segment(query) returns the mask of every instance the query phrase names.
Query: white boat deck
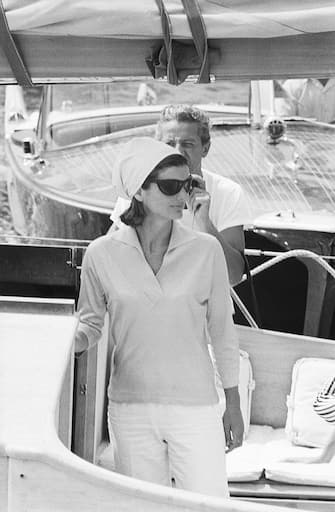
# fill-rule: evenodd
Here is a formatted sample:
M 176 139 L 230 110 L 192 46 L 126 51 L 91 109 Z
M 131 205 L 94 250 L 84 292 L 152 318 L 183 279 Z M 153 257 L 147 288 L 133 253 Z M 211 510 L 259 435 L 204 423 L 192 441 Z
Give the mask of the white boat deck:
M 59 435 L 69 444 L 69 429 L 71 414 L 72 372 L 66 370 L 72 367 L 72 349 L 77 320 L 72 315 L 55 313 L 53 303 L 49 310 L 44 306 L 41 312 L 26 301 L 26 306 L 36 312 L 24 313 L 15 313 L 15 302 L 11 311 L 0 312 L 0 373 L 1 377 L 0 398 L 0 511 L 5 512 L 33 512 L 49 510 L 55 512 L 78 511 L 83 512 L 119 510 L 128 511 L 176 511 L 267 512 L 281 509 L 256 504 L 213 498 L 159 486 L 129 478 L 95 466 L 74 455 L 61 441 Z

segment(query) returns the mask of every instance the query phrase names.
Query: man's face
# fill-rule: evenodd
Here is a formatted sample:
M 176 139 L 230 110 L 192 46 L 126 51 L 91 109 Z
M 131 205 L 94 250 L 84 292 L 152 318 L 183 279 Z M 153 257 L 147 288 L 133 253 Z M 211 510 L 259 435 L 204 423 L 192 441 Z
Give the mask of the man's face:
M 201 174 L 201 164 L 202 158 L 206 156 L 209 149 L 210 143 L 203 145 L 198 132 L 199 128 L 197 123 L 187 122 L 181 122 L 174 120 L 161 123 L 161 130 L 160 139 L 164 142 L 176 148 L 187 160 L 191 173 Z

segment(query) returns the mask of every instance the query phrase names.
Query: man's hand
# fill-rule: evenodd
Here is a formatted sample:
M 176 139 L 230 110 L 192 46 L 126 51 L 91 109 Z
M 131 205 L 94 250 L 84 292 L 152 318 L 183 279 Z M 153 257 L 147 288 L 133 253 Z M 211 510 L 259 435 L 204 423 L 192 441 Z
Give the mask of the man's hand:
M 243 444 L 244 425 L 242 415 L 240 407 L 240 402 L 238 389 L 237 385 L 236 387 L 225 389 L 226 401 L 226 408 L 225 412 L 223 416 L 223 424 L 225 433 L 227 452 L 229 452 Z
M 206 232 L 206 226 L 209 222 L 209 216 L 210 196 L 206 190 L 204 180 L 201 176 L 197 175 L 191 175 L 196 184 L 192 189 L 189 198 L 188 202 L 188 207 L 193 214 L 199 228 Z

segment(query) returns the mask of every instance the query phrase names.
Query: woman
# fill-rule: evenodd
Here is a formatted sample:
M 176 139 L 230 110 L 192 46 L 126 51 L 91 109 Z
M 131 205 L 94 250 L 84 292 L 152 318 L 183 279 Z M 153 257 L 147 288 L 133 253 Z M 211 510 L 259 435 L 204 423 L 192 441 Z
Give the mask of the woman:
M 119 194 L 131 200 L 130 208 L 120 217 L 125 224 L 119 230 L 91 242 L 84 258 L 79 303 L 80 321 L 77 338 L 77 351 L 85 350 L 99 338 L 106 310 L 109 314 L 111 339 L 114 345 L 112 370 L 108 392 L 109 404 L 109 425 L 116 451 L 116 469 L 123 474 L 169 486 L 173 475 L 176 487 L 208 494 L 227 497 L 228 491 L 225 467 L 225 442 L 222 421 L 222 408 L 218 403 L 213 367 L 208 350 L 209 334 L 231 414 L 240 417 L 238 397 L 239 350 L 232 318 L 227 269 L 222 248 L 214 237 L 189 230 L 178 223 L 190 193 L 192 179 L 185 159 L 176 149 L 149 137 L 135 138 L 123 147 L 115 164 L 114 177 Z M 241 426 L 239 444 L 242 440 L 243 430 Z

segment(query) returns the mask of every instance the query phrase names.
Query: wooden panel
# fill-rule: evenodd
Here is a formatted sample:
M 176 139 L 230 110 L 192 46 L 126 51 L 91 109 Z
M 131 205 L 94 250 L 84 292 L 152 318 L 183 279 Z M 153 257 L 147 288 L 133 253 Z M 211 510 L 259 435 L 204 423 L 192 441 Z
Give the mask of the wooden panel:
M 86 460 L 95 463 L 97 452 L 102 442 L 106 441 L 107 437 L 107 389 L 109 381 L 110 371 L 110 361 L 111 351 L 108 345 L 108 315 L 106 315 L 102 335 L 97 344 L 89 350 L 78 357 L 76 361 L 75 395 L 74 430 L 74 434 L 72 448 L 75 453 Z
M 24 60 L 36 84 L 41 83 L 74 80 L 79 77 L 89 79 L 138 76 L 137 77 L 151 76 L 145 60 L 151 53 L 153 46 L 163 43 L 158 39 L 146 40 L 73 37 L 26 35 L 15 35 L 21 49 Z M 283 77 L 330 76 L 335 74 L 335 32 L 325 32 L 325 33 L 263 39 L 213 39 L 209 41 L 209 46 L 214 49 L 219 49 L 221 56 L 218 63 L 211 62 L 211 71 L 218 79 L 258 79 Z M 0 82 L 11 83 L 15 82 L 10 68 L 4 54 L 0 48 Z
M 284 427 L 287 413 L 286 398 L 290 391 L 292 368 L 297 359 L 304 357 L 335 358 L 335 341 L 318 338 L 300 336 L 261 330 L 238 326 L 239 337 L 241 348 L 249 353 L 256 385 L 252 398 L 251 423 L 262 425 L 270 425 L 274 427 Z
M 96 418 L 95 417 L 96 383 L 97 361 L 97 347 L 96 345 L 80 355 L 76 360 L 75 369 L 74 392 L 74 419 L 73 430 L 72 451 L 77 455 L 90 462 L 94 462 L 94 438 Z

